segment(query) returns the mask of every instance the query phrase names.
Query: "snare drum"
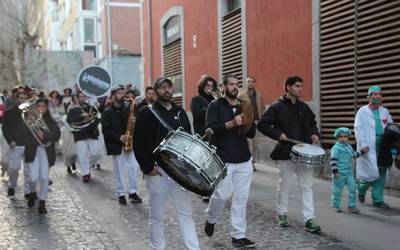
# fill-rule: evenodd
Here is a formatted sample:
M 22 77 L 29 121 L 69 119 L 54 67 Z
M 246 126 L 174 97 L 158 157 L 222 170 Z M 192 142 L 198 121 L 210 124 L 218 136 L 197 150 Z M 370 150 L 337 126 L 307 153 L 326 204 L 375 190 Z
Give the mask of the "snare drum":
M 168 175 L 184 188 L 203 196 L 211 195 L 212 193 L 227 173 L 226 167 L 216 153 L 216 148 L 202 141 L 198 135 L 192 135 L 185 132 L 180 128 L 177 130 L 171 131 L 154 151 L 157 163 Z
M 290 155 L 290 159 L 294 162 L 299 166 L 309 168 L 313 168 L 320 167 L 324 165 L 327 157 L 325 150 L 318 146 L 309 144 L 301 143 L 303 144 L 297 144 L 292 147 Z

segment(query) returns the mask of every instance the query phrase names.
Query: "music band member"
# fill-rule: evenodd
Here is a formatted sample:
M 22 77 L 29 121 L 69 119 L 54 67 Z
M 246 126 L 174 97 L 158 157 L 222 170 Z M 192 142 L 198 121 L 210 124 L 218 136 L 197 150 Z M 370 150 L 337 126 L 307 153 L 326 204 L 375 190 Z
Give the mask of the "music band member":
M 40 144 L 30 132 L 25 141 L 25 162 L 30 172 L 30 183 L 32 187 L 36 187 L 39 183 L 39 194 L 37 195 L 39 199 L 39 205 L 38 209 L 40 214 L 46 214 L 47 212 L 45 205 L 45 202 L 48 196 L 49 176 L 49 168 L 55 164 L 56 157 L 55 144 L 60 137 L 60 130 L 56 121 L 52 118 L 48 109 L 48 100 L 40 97 L 35 103 L 35 107 L 42 120 L 43 120 L 49 129 L 45 131 L 41 130 L 37 130 L 37 134 L 42 144 L 52 143 L 46 147 Z M 36 194 L 33 192 L 28 195 L 28 207 L 33 207 L 35 202 Z
M 76 143 L 77 156 L 79 164 L 81 169 L 82 181 L 86 183 L 90 181 L 91 177 L 90 172 L 90 166 L 95 164 L 99 160 L 101 159 L 100 149 L 100 145 L 98 139 L 99 135 L 98 124 L 100 120 L 96 117 L 94 122 L 87 126 L 77 131 L 73 131 L 74 140 Z M 81 92 L 77 93 L 78 102 L 79 106 L 77 107 L 71 108 L 67 116 L 67 121 L 69 124 L 78 122 L 91 116 L 93 111 L 94 107 L 90 106 L 86 101 L 86 96 Z
M 142 171 L 145 175 L 146 183 L 149 194 L 150 213 L 149 214 L 150 236 L 150 249 L 165 249 L 164 226 L 164 218 L 165 206 L 168 199 L 171 201 L 176 213 L 176 217 L 184 243 L 186 249 L 200 249 L 192 215 L 192 197 L 190 192 L 184 190 L 159 167 L 157 166 L 153 151 L 168 134 L 168 129 L 163 126 L 150 108 L 154 108 L 154 112 L 158 113 L 160 117 L 174 129 L 182 126 L 186 132 L 190 133 L 191 127 L 186 112 L 172 101 L 173 86 L 171 80 L 164 78 L 160 78 L 155 81 L 154 86 L 158 100 L 151 106 L 146 106 L 139 110 L 136 121 L 134 133 L 134 151 Z
M 17 107 L 28 99 L 27 95 L 23 92 L 17 92 L 15 96 L 15 103 L 12 108 L 6 111 L 4 118 L 2 127 L 3 135 L 8 144 L 10 148 L 9 152 L 8 167 L 9 165 L 8 172 L 9 179 L 8 188 L 8 196 L 14 196 L 17 185 L 19 172 L 22 163 L 23 164 L 24 182 L 24 191 L 26 196 L 30 193 L 35 191 L 29 184 L 29 170 L 23 161 L 24 152 L 25 148 L 24 142 L 26 137 L 29 132 L 26 128 L 21 116 L 21 110 Z
M 231 234 L 233 246 L 254 247 L 256 243 L 246 238 L 246 209 L 251 182 L 253 173 L 251 156 L 247 140 L 247 138 L 253 138 L 255 134 L 255 126 L 253 121 L 247 133 L 243 135 L 239 133 L 239 127 L 243 125 L 243 114 L 236 114 L 239 108 L 239 102 L 237 98 L 239 89 L 237 76 L 228 75 L 224 77 L 223 84 L 225 87 L 225 97 L 221 97 L 209 104 L 206 117 L 206 127 L 210 128 L 215 132 L 211 143 L 217 147 L 217 153 L 226 164 L 227 168 L 227 175 L 221 182 L 219 186 L 211 196 L 208 207 L 206 210 L 206 220 L 204 229 L 206 234 L 211 237 L 214 232 L 214 227 L 224 208 L 227 200 L 232 197 L 231 212 L 231 221 L 232 227 Z
M 380 152 L 382 144 L 382 140 L 386 126 L 393 121 L 388 109 L 382 106 L 382 90 L 380 86 L 376 85 L 368 88 L 368 97 L 369 103 L 361 107 L 357 112 L 355 118 L 354 128 L 357 145 L 357 150 L 366 150 L 368 153 L 357 159 L 356 170 L 358 182 L 358 197 L 360 202 L 364 203 L 367 190 L 368 190 L 369 186 L 372 186 L 371 194 L 374 207 L 389 208 L 389 205 L 384 202 L 384 191 L 387 169 L 391 167 L 392 163 L 391 161 L 386 163 L 380 159 L 384 152 Z
M 154 88 L 150 86 L 147 86 L 145 90 L 145 98 L 137 105 L 136 110 L 137 111 L 138 111 L 143 107 L 154 103 L 156 99 L 156 94 Z
M 247 84 L 247 89 L 246 91 L 241 93 L 238 98 L 242 100 L 246 99 L 250 101 L 252 107 L 254 118 L 255 123 L 257 123 L 261 116 L 265 111 L 265 106 L 264 101 L 262 95 L 255 87 L 256 82 L 256 78 L 253 76 L 248 76 L 246 80 Z M 254 156 L 257 152 L 257 138 L 256 135 L 253 139 L 249 140 L 249 144 L 251 145 L 251 152 L 253 156 L 253 161 L 252 159 L 253 167 L 253 171 L 257 171 L 255 164 L 256 160 Z
M 286 93 L 280 97 L 278 101 L 271 105 L 261 118 L 256 128 L 263 134 L 274 140 L 279 140 L 278 145 L 290 145 L 287 139 L 302 141 L 306 143 L 319 143 L 319 134 L 316 125 L 315 116 L 307 104 L 300 100 L 303 79 L 298 76 L 291 76 L 286 79 L 284 87 Z M 312 186 L 313 178 L 313 169 L 300 166 L 289 159 L 291 146 L 282 146 L 282 151 L 278 158 L 279 172 L 279 181 L 277 195 L 277 202 L 276 206 L 278 217 L 278 224 L 283 227 L 288 226 L 287 214 L 288 212 L 288 198 L 290 179 L 295 172 L 302 191 L 303 208 L 303 212 L 305 224 L 305 230 L 314 233 L 321 231 L 321 228 L 316 224 L 315 220 L 313 196 Z
M 123 149 L 123 144 L 129 140 L 133 142 L 133 138 L 125 134 L 128 122 L 134 123 L 134 120 L 129 121 L 129 114 L 130 110 L 123 105 L 124 99 L 123 92 L 123 88 L 119 88 L 117 87 L 111 91 L 112 105 L 104 110 L 102 116 L 102 131 L 104 138 L 107 154 L 112 155 L 117 192 L 119 199 L 119 203 L 123 205 L 127 204 L 124 181 L 126 169 L 128 172 L 129 181 L 128 190 L 128 196 L 131 201 L 135 203 L 141 203 L 142 199 L 137 194 L 137 173 L 139 170 L 139 166 L 133 151 L 125 152 Z

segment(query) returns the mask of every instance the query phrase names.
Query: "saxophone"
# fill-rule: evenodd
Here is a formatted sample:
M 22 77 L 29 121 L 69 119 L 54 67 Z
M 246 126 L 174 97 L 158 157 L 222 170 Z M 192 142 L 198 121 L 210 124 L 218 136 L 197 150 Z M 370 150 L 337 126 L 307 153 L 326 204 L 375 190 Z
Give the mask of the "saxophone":
M 131 152 L 133 148 L 133 136 L 135 121 L 134 111 L 135 109 L 135 102 L 133 98 L 126 98 L 125 100 L 129 103 L 129 107 L 127 124 L 126 129 L 124 135 L 128 137 L 129 139 L 125 142 L 123 144 L 123 150 L 126 152 Z

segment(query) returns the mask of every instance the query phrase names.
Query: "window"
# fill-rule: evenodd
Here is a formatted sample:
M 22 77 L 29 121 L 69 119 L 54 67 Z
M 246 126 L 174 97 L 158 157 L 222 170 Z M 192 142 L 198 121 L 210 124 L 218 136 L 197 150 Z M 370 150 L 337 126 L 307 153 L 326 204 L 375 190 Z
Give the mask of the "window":
M 82 0 L 82 10 L 92 11 L 96 11 L 96 0 Z
M 94 57 L 96 58 L 97 54 L 96 53 L 96 46 L 93 46 L 89 45 L 91 46 L 86 45 L 85 47 L 84 45 L 84 51 L 88 51 L 93 52 Z
M 95 43 L 95 26 L 94 19 L 90 19 L 86 18 L 84 20 L 84 43 Z
M 227 0 L 227 11 L 228 13 L 238 9 L 241 8 L 241 0 Z

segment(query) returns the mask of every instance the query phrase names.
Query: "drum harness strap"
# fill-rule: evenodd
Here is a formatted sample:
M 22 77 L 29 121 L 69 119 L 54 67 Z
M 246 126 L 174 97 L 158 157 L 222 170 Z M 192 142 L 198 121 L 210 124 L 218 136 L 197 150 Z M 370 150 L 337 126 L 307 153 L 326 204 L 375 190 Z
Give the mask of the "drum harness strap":
M 150 110 L 153 114 L 159 121 L 168 131 L 172 131 L 173 129 L 160 115 L 153 105 L 148 105 Z

